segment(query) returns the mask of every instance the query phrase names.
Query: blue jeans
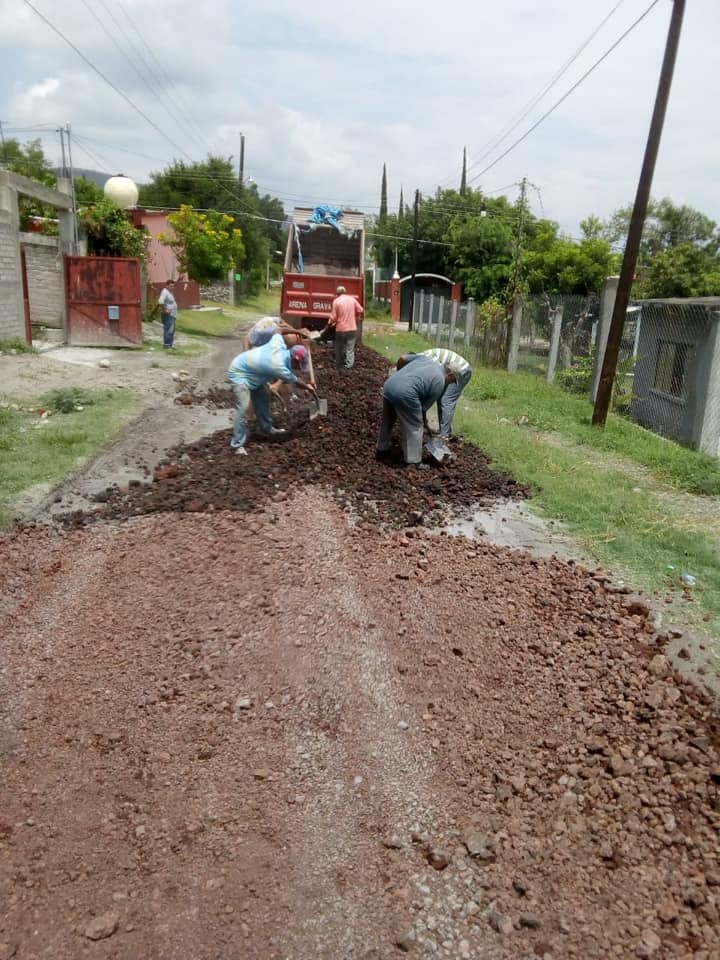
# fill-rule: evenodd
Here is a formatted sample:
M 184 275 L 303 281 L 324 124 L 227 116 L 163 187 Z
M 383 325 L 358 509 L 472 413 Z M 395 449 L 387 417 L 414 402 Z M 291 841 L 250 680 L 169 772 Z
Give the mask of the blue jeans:
M 273 424 L 269 391 L 266 385 L 252 390 L 245 384 L 233 384 L 233 389 L 235 396 L 235 414 L 233 435 L 230 442 L 232 448 L 245 447 L 248 437 L 247 415 L 251 399 L 255 410 L 256 420 L 260 432 L 266 434 L 271 433 Z
M 169 314 L 162 314 L 163 326 L 163 346 L 168 348 L 173 346 L 175 333 L 176 317 Z
M 460 377 L 457 382 L 448 385 L 437 403 L 437 408 L 440 436 L 447 439 L 452 436 L 452 423 L 456 407 L 462 392 L 472 377 L 472 369 L 469 367 Z

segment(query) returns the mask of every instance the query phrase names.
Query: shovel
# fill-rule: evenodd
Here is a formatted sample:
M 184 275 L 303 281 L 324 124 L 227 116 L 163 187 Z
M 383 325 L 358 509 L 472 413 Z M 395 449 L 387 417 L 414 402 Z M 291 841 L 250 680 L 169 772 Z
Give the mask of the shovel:
M 314 393 L 314 399 L 311 401 L 309 409 L 309 418 L 312 422 L 317 416 L 327 416 L 327 412 L 328 408 L 327 399 L 320 399 L 315 391 Z
M 446 458 L 444 457 L 452 456 L 452 451 L 437 437 L 428 441 L 425 445 L 425 449 L 430 456 L 440 464 Z
M 313 388 L 313 395 L 314 399 L 311 401 L 309 409 L 309 418 L 312 422 L 317 416 L 327 416 L 327 412 L 328 408 L 327 403 L 327 399 L 322 399 L 318 397 L 317 391 Z M 314 379 L 314 372 L 312 364 L 312 357 L 310 353 L 309 358 L 309 373 L 310 371 L 311 383 Z

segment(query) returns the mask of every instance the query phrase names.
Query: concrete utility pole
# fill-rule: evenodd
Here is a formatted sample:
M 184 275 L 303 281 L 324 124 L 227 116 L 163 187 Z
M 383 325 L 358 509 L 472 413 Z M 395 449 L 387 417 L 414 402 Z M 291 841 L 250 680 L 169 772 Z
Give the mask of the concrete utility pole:
M 239 164 L 238 178 L 240 186 L 244 187 L 244 165 L 245 143 L 245 137 L 243 133 L 239 133 L 240 141 Z
M 413 319 L 416 289 L 416 274 L 419 216 L 420 191 L 416 188 L 414 202 L 413 229 L 412 259 L 411 296 L 409 322 L 408 328 L 410 332 L 413 328 Z
M 685 7 L 685 0 L 673 0 L 673 8 L 652 119 L 628 234 L 613 313 L 598 386 L 592 420 L 593 425 L 604 426 L 610 405 L 631 288 L 634 277 L 655 167 L 675 65 Z

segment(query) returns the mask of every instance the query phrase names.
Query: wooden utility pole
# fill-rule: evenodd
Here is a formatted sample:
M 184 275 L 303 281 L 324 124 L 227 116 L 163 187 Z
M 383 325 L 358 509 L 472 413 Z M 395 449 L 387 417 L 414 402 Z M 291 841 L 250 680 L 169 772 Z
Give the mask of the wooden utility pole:
M 413 229 L 412 260 L 411 287 L 411 298 L 408 330 L 412 331 L 413 327 L 414 306 L 416 291 L 416 275 L 419 215 L 420 191 L 416 188 L 414 202 Z
M 604 426 L 610 405 L 631 288 L 634 277 L 657 157 L 675 65 L 685 7 L 685 0 L 673 0 L 673 8 L 652 119 L 628 234 L 613 313 L 597 391 L 592 420 L 593 425 Z
M 244 185 L 244 166 L 245 144 L 245 137 L 243 133 L 240 133 L 239 168 L 239 175 L 238 177 L 241 189 Z

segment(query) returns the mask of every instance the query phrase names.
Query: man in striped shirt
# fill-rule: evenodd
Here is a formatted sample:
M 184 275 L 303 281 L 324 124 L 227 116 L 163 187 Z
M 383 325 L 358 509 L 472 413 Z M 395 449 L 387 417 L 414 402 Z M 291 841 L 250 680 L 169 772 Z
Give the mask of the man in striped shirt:
M 305 369 L 308 365 L 308 348 L 297 344 L 290 348 L 283 337 L 277 332 L 263 345 L 240 353 L 232 362 L 228 371 L 228 378 L 232 383 L 235 396 L 235 414 L 234 429 L 230 445 L 239 455 L 246 455 L 246 444 L 248 437 L 247 415 L 251 399 L 254 407 L 258 427 L 261 434 L 267 436 L 282 434 L 286 432 L 273 426 L 270 397 L 268 385 L 278 380 L 293 384 L 314 394 L 314 385 L 298 378 L 293 369 Z M 290 335 L 287 340 L 300 339 Z
M 460 355 L 446 348 L 431 348 L 419 354 L 415 353 L 409 353 L 400 357 L 396 368 L 401 369 L 404 365 L 420 356 L 428 357 L 445 366 L 451 366 L 457 373 L 457 381 L 449 383 L 437 403 L 437 408 L 440 438 L 447 441 L 453 438 L 452 427 L 455 410 L 461 394 L 472 377 L 472 368 L 468 361 Z

